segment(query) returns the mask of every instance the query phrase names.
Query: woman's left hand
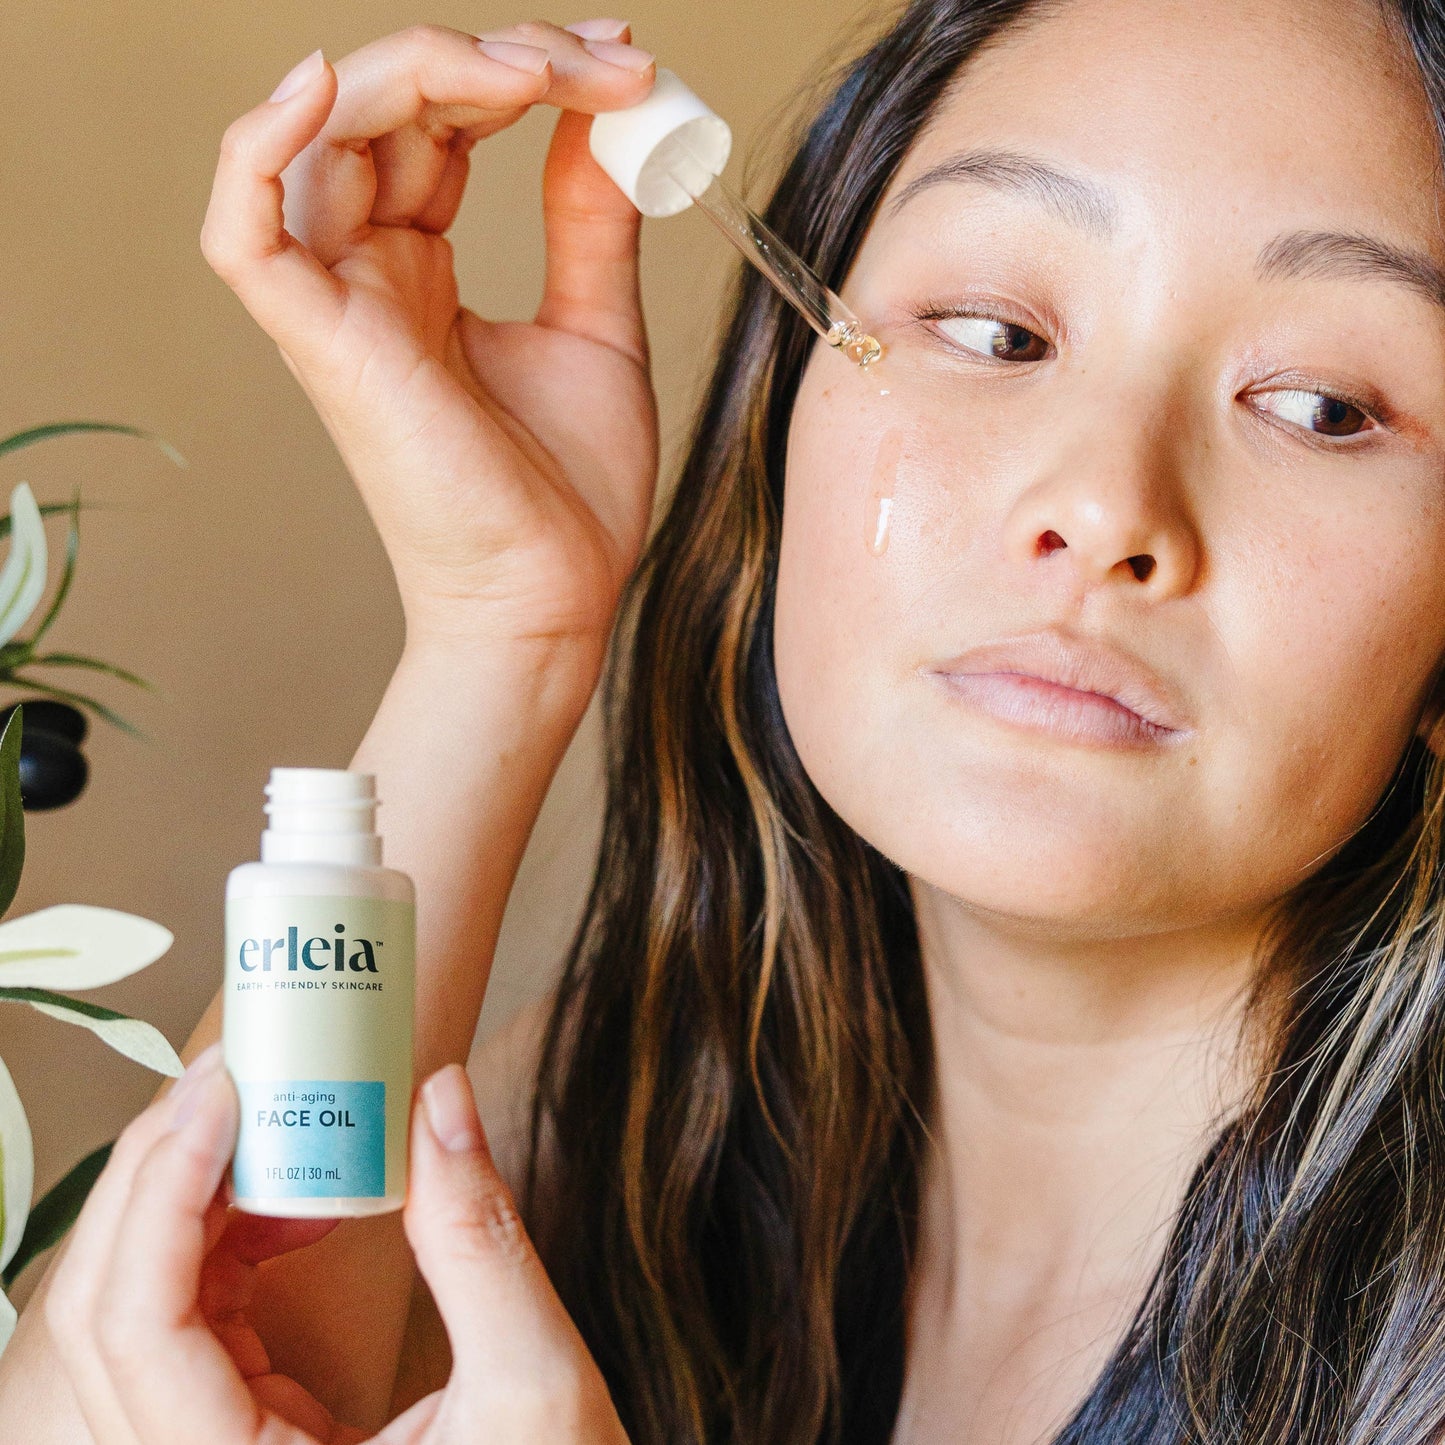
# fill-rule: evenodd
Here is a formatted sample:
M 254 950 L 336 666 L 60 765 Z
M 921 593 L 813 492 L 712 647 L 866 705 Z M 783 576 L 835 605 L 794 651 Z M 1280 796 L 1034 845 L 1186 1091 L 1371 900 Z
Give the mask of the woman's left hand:
M 196 1059 L 179 1085 L 130 1123 L 86 1201 L 44 1304 L 46 1317 L 96 1445 L 358 1445 L 365 1433 L 340 1422 L 298 1383 L 271 1371 L 265 1348 L 244 1317 L 260 1260 L 315 1241 L 335 1222 L 266 1219 L 229 1210 L 222 1185 L 238 1127 L 238 1097 L 215 1044 Z M 626 1438 L 597 1367 L 551 1285 L 488 1151 L 466 1072 L 454 1063 L 428 1078 L 413 1103 L 405 1231 L 447 1329 L 454 1365 L 448 1385 L 416 1403 L 374 1437 L 378 1445 L 469 1445 L 482 1438 L 529 1445 L 626 1445 Z

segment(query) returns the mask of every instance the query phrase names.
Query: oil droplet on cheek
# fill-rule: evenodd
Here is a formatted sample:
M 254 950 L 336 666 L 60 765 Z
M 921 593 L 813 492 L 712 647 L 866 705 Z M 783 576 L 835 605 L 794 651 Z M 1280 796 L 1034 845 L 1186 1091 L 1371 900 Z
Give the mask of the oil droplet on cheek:
M 880 441 L 872 469 L 865 507 L 865 542 L 873 556 L 881 556 L 888 547 L 890 526 L 894 509 L 894 495 L 897 470 L 903 447 L 903 436 L 899 430 L 888 430 Z
M 891 497 L 882 497 L 878 499 L 876 514 L 876 523 L 873 536 L 870 542 L 870 550 L 876 555 L 881 555 L 887 549 L 889 524 L 893 500 Z

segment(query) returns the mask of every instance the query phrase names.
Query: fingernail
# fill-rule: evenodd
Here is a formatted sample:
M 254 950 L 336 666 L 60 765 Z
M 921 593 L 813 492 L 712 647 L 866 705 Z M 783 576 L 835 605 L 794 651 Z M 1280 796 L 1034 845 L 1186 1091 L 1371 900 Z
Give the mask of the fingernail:
M 314 81 L 322 73 L 324 66 L 324 58 L 322 50 L 318 48 L 299 63 L 286 75 L 268 99 L 273 103 L 278 103 L 286 100 L 301 91 Z
M 654 56 L 649 52 L 633 45 L 601 40 L 596 41 L 584 39 L 583 46 L 591 54 L 606 63 L 639 73 L 653 64 Z
M 575 22 L 563 27 L 582 38 L 605 41 L 616 40 L 629 29 L 630 22 L 607 18 L 591 18 Z
M 205 1093 L 204 1083 L 216 1072 L 222 1057 L 222 1042 L 217 1040 L 200 1053 L 190 1064 L 171 1091 L 172 1112 L 169 1127 L 174 1130 L 184 1127 L 194 1113 L 198 1101 Z
M 479 1149 L 482 1141 L 481 1126 L 468 1074 L 460 1064 L 451 1063 L 432 1075 L 422 1087 L 429 1124 L 434 1134 L 449 1152 Z
M 542 47 L 506 41 L 480 40 L 477 48 L 490 57 L 513 68 L 532 74 L 539 74 L 546 68 L 550 58 L 548 50 Z

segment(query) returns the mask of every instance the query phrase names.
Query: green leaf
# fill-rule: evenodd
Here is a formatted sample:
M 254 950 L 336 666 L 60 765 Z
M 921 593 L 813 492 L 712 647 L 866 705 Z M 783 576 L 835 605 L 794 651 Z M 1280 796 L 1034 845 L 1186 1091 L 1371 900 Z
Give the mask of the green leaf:
M 19 765 L 24 705 L 17 705 L 5 721 L 3 731 L 0 735 L 0 917 L 10 907 L 18 888 L 25 855 L 25 835 L 24 814 L 20 791 Z
M 89 708 L 116 727 L 139 740 L 150 741 L 148 735 L 103 704 L 85 695 L 59 688 L 40 681 L 24 677 L 12 672 L 3 679 L 8 684 L 29 688 L 51 697 Z
M 0 456 L 53 437 L 84 432 L 103 432 L 124 434 L 154 442 L 178 467 L 188 468 L 188 461 L 168 442 L 153 434 L 129 425 L 90 421 L 75 421 L 46 424 L 22 431 L 0 440 Z
M 49 654 L 38 654 L 28 659 L 26 665 L 36 664 L 81 666 L 104 672 L 153 692 L 157 690 L 153 684 L 124 669 L 98 659 L 70 653 L 51 653 Z
M 42 515 L 73 511 L 73 503 L 47 503 L 39 505 L 39 510 Z M 11 519 L 9 515 L 0 516 L 0 540 L 9 535 L 11 528 Z M 91 506 L 89 510 L 97 510 L 96 506 Z
M 177 1078 L 184 1070 L 184 1066 L 168 1040 L 151 1024 L 90 1002 L 75 999 L 41 988 L 17 987 L 0 987 L 0 999 L 28 1003 L 38 1011 L 65 1022 L 87 1028 L 117 1052 L 159 1073 Z
M 0 1275 L 0 1283 L 7 1289 L 11 1288 L 31 1261 L 60 1241 L 73 1224 L 97 1178 L 107 1163 L 114 1146 L 113 1140 L 97 1148 L 80 1161 L 32 1207 L 17 1251 Z
M 48 564 L 47 543 L 43 520 L 28 484 L 20 481 L 12 491 L 10 501 L 13 530 L 10 551 L 0 572 L 0 640 L 7 641 L 16 635 L 34 610 L 45 590 Z
M 18 1247 L 24 1229 L 33 1191 L 33 1142 L 28 1120 L 8 1070 L 0 1059 L 0 1174 L 4 1175 L 0 1187 L 0 1269 L 9 1262 Z
M 166 953 L 173 942 L 173 935 L 163 926 L 148 919 L 114 909 L 81 904 L 60 904 L 0 922 L 0 984 L 7 988 L 86 989 L 100 987 L 136 973 Z

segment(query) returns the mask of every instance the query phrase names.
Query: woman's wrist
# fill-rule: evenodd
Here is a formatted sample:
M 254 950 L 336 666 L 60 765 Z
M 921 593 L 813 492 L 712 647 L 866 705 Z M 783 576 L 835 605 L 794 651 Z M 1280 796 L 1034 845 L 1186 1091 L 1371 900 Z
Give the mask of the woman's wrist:
M 575 729 L 597 688 L 606 658 L 609 636 L 596 634 L 509 635 L 480 625 L 448 627 L 430 623 L 419 625 L 408 621 L 400 666 L 453 679 L 458 687 L 507 691 L 536 727 L 555 722 Z

